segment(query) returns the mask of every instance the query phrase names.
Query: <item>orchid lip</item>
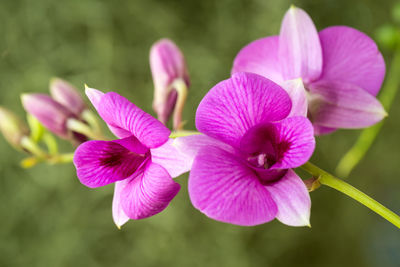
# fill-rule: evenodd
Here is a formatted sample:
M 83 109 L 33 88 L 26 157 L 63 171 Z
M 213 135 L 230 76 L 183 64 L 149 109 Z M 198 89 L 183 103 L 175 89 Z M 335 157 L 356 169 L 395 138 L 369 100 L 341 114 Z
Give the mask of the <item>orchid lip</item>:
M 241 141 L 240 148 L 240 152 L 244 157 L 248 165 L 252 168 L 257 170 L 261 170 L 274 169 L 274 165 L 280 161 L 290 145 L 286 142 L 282 141 L 278 141 L 273 123 L 267 123 L 263 124 L 259 124 L 249 129 L 243 137 Z
M 285 175 L 287 171 L 286 169 L 274 169 L 273 166 L 277 161 L 275 155 L 270 153 L 258 153 L 260 154 L 248 156 L 245 160 L 247 165 L 251 168 L 258 178 L 259 182 L 264 185 L 268 185 L 269 184 L 277 181 Z
M 247 157 L 247 161 L 249 165 L 253 168 L 258 169 L 268 169 L 273 165 L 276 163 L 275 155 L 267 153 L 258 153 L 260 154 L 249 156 Z
M 239 152 L 246 165 L 251 168 L 258 178 L 259 182 L 264 185 L 267 185 L 280 179 L 285 175 L 287 170 L 279 168 L 279 163 L 283 158 L 286 152 L 290 148 L 290 143 L 280 140 L 277 135 L 274 123 L 262 123 L 250 128 L 242 138 Z

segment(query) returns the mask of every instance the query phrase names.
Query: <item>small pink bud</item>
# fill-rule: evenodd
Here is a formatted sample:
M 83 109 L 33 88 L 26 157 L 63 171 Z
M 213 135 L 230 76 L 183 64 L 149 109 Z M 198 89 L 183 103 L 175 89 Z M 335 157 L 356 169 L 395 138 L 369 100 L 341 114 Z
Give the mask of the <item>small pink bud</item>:
M 21 98 L 24 109 L 38 120 L 49 130 L 59 136 L 68 140 L 69 132 L 66 126 L 66 123 L 69 118 L 75 118 L 76 116 L 69 110 L 61 104 L 53 99 L 49 96 L 44 94 L 23 94 Z
M 0 106 L 0 130 L 6 139 L 13 147 L 21 149 L 21 142 L 22 138 L 29 135 L 29 131 L 28 128 L 24 122 L 12 112 Z
M 155 89 L 154 94 L 153 108 L 157 114 L 159 119 L 162 123 L 166 124 L 175 108 L 174 121 L 174 128 L 178 128 L 181 123 L 181 114 L 187 89 L 190 85 L 188 72 L 183 55 L 177 46 L 169 39 L 161 39 L 151 47 L 150 56 L 150 65 Z M 179 108 L 175 106 L 179 104 Z
M 67 82 L 59 78 L 51 79 L 50 86 L 50 93 L 54 100 L 55 100 L 67 108 L 73 113 L 77 116 L 80 116 L 82 112 L 87 108 L 81 96 L 76 88 Z

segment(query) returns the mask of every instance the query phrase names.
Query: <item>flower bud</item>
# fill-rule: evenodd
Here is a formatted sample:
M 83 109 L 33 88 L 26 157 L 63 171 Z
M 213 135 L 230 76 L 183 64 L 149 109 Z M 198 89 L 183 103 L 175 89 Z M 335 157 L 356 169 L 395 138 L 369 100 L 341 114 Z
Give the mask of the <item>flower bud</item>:
M 68 140 L 69 132 L 66 126 L 66 123 L 69 118 L 75 118 L 74 114 L 61 104 L 53 99 L 49 96 L 44 94 L 23 94 L 21 98 L 24 109 L 38 120 L 49 130 L 59 136 Z
M 4 136 L 7 141 L 14 147 L 20 149 L 21 147 L 21 141 L 24 136 L 28 136 L 29 132 L 28 128 L 24 122 L 18 117 L 13 113 L 6 109 L 0 106 L 0 130 Z
M 183 55 L 177 46 L 170 39 L 161 39 L 152 46 L 150 53 L 150 65 L 155 89 L 154 94 L 153 108 L 157 114 L 160 121 L 165 125 L 175 108 L 174 123 L 174 128 L 179 127 L 184 101 L 182 101 L 182 97 L 186 98 L 187 89 L 190 84 L 186 64 Z M 178 101 L 180 107 L 176 107 Z
M 80 116 L 82 112 L 87 108 L 81 96 L 76 88 L 67 82 L 63 80 L 58 78 L 53 78 L 50 83 L 50 93 L 54 100 L 55 100 L 67 108 L 73 113 L 77 116 Z

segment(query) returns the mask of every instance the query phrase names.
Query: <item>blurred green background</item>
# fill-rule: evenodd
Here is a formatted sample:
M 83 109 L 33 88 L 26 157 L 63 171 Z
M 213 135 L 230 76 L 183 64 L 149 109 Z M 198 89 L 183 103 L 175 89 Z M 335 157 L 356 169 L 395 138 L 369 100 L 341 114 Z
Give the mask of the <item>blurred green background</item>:
M 23 157 L 0 138 L 0 266 L 285 266 L 400 266 L 400 231 L 377 215 L 345 196 L 328 188 L 322 188 L 312 193 L 312 228 L 291 228 L 276 221 L 255 227 L 241 227 L 220 223 L 207 218 L 191 206 L 187 192 L 187 174 L 177 179 L 182 186 L 180 194 L 164 212 L 149 219 L 129 222 L 120 231 L 114 226 L 111 216 L 112 186 L 91 190 L 78 183 L 73 165 L 50 166 L 43 164 L 27 170 L 19 168 L 19 162 Z M 186 1 L 182 0 L 110 1 L 80 0 L 63 1 L 45 0 L 0 0 L 0 104 L 24 116 L 19 97 L 22 92 L 47 92 L 49 79 L 54 76 L 65 78 L 83 91 L 83 83 L 99 89 L 117 91 L 150 113 L 153 87 L 148 62 L 149 49 L 152 43 L 163 37 L 169 37 L 175 41 L 185 54 L 191 75 L 192 85 L 184 116 L 188 120 L 187 129 L 193 128 L 195 108 L 208 90 L 220 80 L 228 78 L 233 59 L 240 48 L 254 39 L 278 33 L 282 17 L 292 3 L 306 10 L 311 16 L 319 29 L 332 25 L 350 25 L 374 37 L 378 27 L 391 22 L 391 11 L 394 1 L 354 0 L 289 1 L 257 0 L 239 1 L 217 0 Z M 360 165 L 354 171 L 348 181 L 375 198 L 396 212 L 400 213 L 400 104 L 398 95 L 380 136 Z M 331 135 L 318 138 L 314 162 L 329 171 L 333 171 L 342 154 L 349 148 L 360 131 L 339 131 Z M 387 64 L 391 62 L 391 52 L 383 50 Z M 65 151 L 73 149 L 67 144 L 63 144 Z

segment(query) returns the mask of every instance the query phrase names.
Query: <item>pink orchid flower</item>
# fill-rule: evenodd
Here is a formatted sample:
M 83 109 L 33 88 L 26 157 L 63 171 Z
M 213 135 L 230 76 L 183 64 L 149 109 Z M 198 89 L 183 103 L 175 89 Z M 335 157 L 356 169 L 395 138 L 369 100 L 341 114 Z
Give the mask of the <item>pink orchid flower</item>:
M 318 33 L 311 19 L 306 12 L 299 8 L 291 7 L 284 16 L 279 35 L 259 39 L 249 44 L 240 51 L 234 61 L 232 73 L 241 72 L 249 72 L 256 73 L 270 79 L 286 88 L 286 83 L 291 80 L 301 78 L 304 88 L 297 86 L 298 91 L 290 95 L 294 103 L 299 102 L 307 102 L 306 109 L 296 111 L 300 113 L 307 113 L 314 126 L 315 134 L 325 134 L 333 131 L 337 128 L 361 128 L 370 126 L 380 121 L 387 115 L 379 101 L 375 98 L 381 87 L 385 73 L 385 64 L 382 56 L 373 40 L 363 33 L 355 29 L 345 26 L 334 26 L 326 28 Z
M 289 116 L 292 108 L 292 103 L 288 93 L 277 84 L 259 75 L 250 73 L 236 73 L 229 79 L 221 82 L 211 89 L 201 102 L 196 112 L 196 127 L 203 134 L 177 138 L 174 142 L 177 147 L 191 158 L 193 163 L 189 179 L 189 195 L 194 206 L 209 217 L 218 221 L 247 226 L 265 223 L 276 218 L 287 225 L 296 226 L 309 225 L 311 201 L 306 186 L 291 168 L 297 168 L 309 160 L 315 148 L 315 142 L 312 124 L 305 116 Z
M 157 120 L 140 109 L 123 97 L 113 92 L 103 93 L 95 89 L 86 88 L 86 93 L 99 114 L 114 134 L 121 139 L 110 141 L 88 141 L 78 147 L 74 156 L 74 161 L 77 171 L 77 175 L 82 184 L 92 188 L 115 183 L 115 188 L 113 202 L 113 218 L 118 228 L 130 219 L 142 219 L 156 214 L 165 209 L 181 188 L 171 177 L 176 177 L 189 170 L 190 166 L 184 155 L 175 148 L 169 138 L 170 130 Z

